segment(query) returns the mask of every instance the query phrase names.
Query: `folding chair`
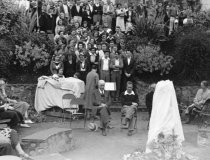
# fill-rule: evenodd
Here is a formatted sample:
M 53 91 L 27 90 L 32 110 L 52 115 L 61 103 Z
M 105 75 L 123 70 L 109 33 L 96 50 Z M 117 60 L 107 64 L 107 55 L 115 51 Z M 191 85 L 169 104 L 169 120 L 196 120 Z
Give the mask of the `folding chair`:
M 137 113 L 138 115 L 137 110 L 139 109 L 137 109 L 134 114 L 133 119 L 134 117 L 134 128 L 136 131 L 137 133 L 137 117 L 138 119 Z M 129 129 L 127 128 L 123 128 L 122 124 L 122 121 L 125 116 L 126 115 L 121 112 L 121 132 L 122 130 L 123 129 Z
M 84 100 L 80 98 L 77 98 L 72 94 L 69 93 L 62 96 L 62 105 L 63 109 L 62 107 L 63 113 L 63 119 L 65 122 L 65 111 L 71 112 L 70 113 L 70 126 L 71 128 L 72 119 L 76 116 L 84 116 L 85 118 L 85 114 L 81 113 L 78 113 L 79 107 L 79 105 L 84 105 Z M 63 102 L 66 101 L 66 103 Z

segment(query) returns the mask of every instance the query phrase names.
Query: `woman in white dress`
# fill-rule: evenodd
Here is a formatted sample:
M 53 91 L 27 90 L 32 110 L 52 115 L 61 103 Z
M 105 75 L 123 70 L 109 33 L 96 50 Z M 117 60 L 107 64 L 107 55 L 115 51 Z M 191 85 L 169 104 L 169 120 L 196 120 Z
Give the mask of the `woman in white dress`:
M 164 81 L 161 81 L 157 83 L 153 98 L 153 105 L 152 112 L 150 120 L 148 138 L 146 149 L 146 153 L 150 153 L 151 151 L 150 146 L 153 141 L 157 141 L 158 140 L 158 136 L 161 132 L 165 135 L 171 135 L 174 133 L 177 137 L 177 141 L 181 144 L 184 140 L 184 136 L 180 117 L 179 113 L 177 100 L 175 90 L 172 82 L 168 80 Z
M 123 9 L 121 4 L 119 4 L 117 5 L 116 14 L 116 26 L 119 26 L 120 27 L 122 32 L 125 32 L 125 16 L 126 12 L 124 8 Z

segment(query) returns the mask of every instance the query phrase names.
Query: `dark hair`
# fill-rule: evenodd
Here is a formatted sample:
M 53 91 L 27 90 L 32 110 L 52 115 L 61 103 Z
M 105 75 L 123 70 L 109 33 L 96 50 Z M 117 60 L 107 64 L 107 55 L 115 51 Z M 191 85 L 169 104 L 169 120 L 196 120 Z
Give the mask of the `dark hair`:
M 133 83 L 131 81 L 127 81 L 127 86 L 130 85 L 134 86 L 133 85 Z
M 206 87 L 208 87 L 208 82 L 204 80 L 205 81 L 200 82 Z
M 80 79 L 80 74 L 81 73 L 77 72 L 73 75 Z
M 97 65 L 93 64 L 92 67 L 92 69 L 97 69 Z

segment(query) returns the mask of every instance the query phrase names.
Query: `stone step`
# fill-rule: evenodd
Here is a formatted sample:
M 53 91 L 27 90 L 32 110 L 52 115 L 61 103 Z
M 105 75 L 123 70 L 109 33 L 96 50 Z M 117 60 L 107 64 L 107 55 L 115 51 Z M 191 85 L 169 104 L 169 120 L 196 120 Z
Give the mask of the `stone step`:
M 52 128 L 37 132 L 33 134 L 22 138 L 23 149 L 31 156 L 43 155 L 55 153 L 59 152 L 66 152 L 71 150 L 74 146 L 75 145 L 73 141 L 72 135 L 72 131 L 71 129 L 59 128 Z

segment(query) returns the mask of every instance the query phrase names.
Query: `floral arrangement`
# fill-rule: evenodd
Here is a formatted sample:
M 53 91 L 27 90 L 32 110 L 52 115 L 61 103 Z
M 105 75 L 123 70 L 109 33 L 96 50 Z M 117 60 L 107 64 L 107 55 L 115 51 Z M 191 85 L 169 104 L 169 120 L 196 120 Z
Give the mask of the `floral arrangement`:
M 172 56 L 167 56 L 160 52 L 160 47 L 155 45 L 149 45 L 143 46 L 145 45 L 141 45 L 137 47 L 137 53 L 135 54 L 136 64 L 136 69 L 139 73 L 144 72 L 150 72 L 152 73 L 156 71 L 160 71 L 160 75 L 166 74 L 170 74 L 169 73 L 173 66 L 172 64 L 173 58 Z
M 45 47 L 45 45 L 43 45 L 40 47 L 37 45 L 33 44 L 30 42 L 24 42 L 26 43 L 22 46 L 16 45 L 16 47 L 15 52 L 10 52 L 10 56 L 13 58 L 12 61 L 14 65 L 18 65 L 19 63 L 20 67 L 26 68 L 24 67 L 32 67 L 33 71 L 36 71 L 44 67 L 49 65 L 50 61 L 50 55 L 47 51 Z
M 197 160 L 197 158 L 190 155 L 184 153 L 181 145 L 177 139 L 177 136 L 173 134 L 171 135 L 165 135 L 162 133 L 161 132 L 158 136 L 158 139 L 153 141 L 149 146 L 149 147 L 152 152 L 147 154 L 142 151 L 137 151 L 131 154 L 125 155 L 124 154 L 123 160 Z

